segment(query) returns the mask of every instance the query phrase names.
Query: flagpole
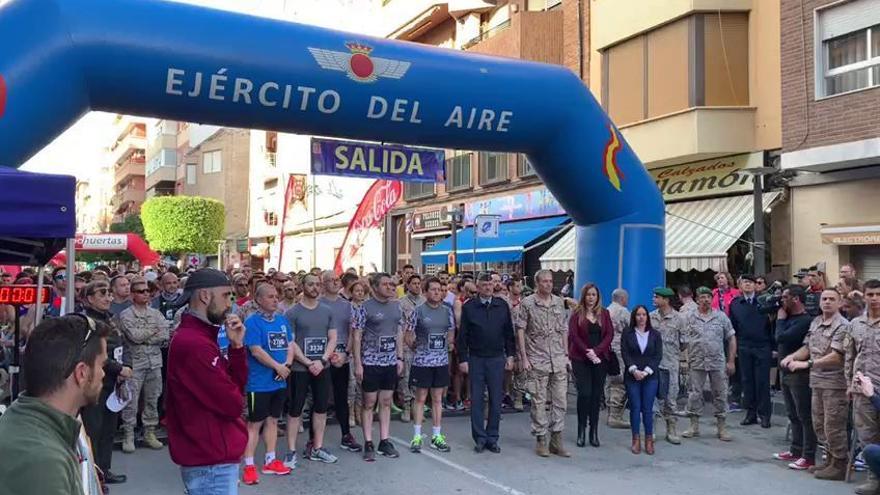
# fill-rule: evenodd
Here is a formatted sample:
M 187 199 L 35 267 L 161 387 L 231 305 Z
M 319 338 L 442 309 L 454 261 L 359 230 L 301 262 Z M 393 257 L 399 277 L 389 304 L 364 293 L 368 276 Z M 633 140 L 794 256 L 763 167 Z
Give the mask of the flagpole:
M 313 246 L 312 253 L 312 260 L 311 267 L 317 267 L 317 251 L 316 228 L 316 197 L 317 193 L 315 183 L 315 176 L 313 172 L 311 175 L 312 201 L 312 242 Z

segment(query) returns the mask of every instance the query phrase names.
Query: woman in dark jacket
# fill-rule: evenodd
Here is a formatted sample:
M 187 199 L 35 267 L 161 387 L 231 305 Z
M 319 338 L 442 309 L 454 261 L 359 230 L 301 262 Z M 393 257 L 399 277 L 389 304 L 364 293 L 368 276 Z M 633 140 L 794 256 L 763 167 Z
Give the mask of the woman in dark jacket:
M 578 425 L 577 434 L 577 447 L 585 447 L 585 431 L 588 420 L 590 429 L 589 441 L 592 446 L 599 447 L 598 429 L 600 404 L 609 361 L 612 355 L 611 344 L 614 332 L 609 312 L 602 305 L 599 290 L 594 284 L 586 284 L 582 289 L 579 303 L 569 320 L 568 349 L 578 393 L 577 404 Z
M 104 281 L 95 281 L 86 285 L 83 289 L 84 314 L 95 321 L 103 323 L 113 328 L 106 340 L 107 358 L 104 368 L 105 373 L 101 395 L 97 404 L 83 408 L 81 414 L 86 431 L 91 440 L 96 463 L 103 473 L 101 480 L 103 484 L 124 483 L 127 476 L 114 474 L 110 471 L 114 436 L 116 432 L 119 414 L 106 408 L 106 400 L 113 392 L 119 378 L 126 379 L 131 377 L 132 370 L 129 363 L 124 365 L 122 355 L 122 339 L 113 321 L 113 315 L 109 311 L 112 300 L 109 284 Z
M 623 333 L 621 339 L 621 352 L 624 362 L 624 381 L 630 406 L 630 414 L 632 437 L 632 454 L 641 454 L 640 422 L 644 422 L 645 432 L 645 450 L 648 455 L 654 455 L 653 418 L 653 406 L 658 390 L 658 373 L 663 351 L 662 337 L 658 331 L 652 328 L 647 308 L 640 304 L 632 312 L 630 325 Z

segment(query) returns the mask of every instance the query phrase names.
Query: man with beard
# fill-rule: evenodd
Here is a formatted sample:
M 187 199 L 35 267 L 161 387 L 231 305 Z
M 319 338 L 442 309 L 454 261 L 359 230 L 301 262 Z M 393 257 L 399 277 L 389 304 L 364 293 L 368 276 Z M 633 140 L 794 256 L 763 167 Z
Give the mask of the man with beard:
M 107 358 L 106 346 L 107 326 L 81 315 L 69 315 L 64 317 L 44 320 L 31 334 L 24 354 L 23 365 L 27 380 L 27 391 L 20 396 L 0 418 L 0 479 L 3 485 L 3 493 L 8 495 L 100 493 L 88 443 L 80 441 L 81 425 L 76 418 L 82 408 L 97 404 L 101 394 L 105 362 Z M 83 486 L 84 478 L 83 473 L 87 473 L 88 487 Z
M 244 327 L 239 317 L 230 313 L 233 291 L 229 281 L 223 272 L 208 267 L 195 271 L 189 278 L 180 302 L 189 301 L 189 310 L 183 316 L 169 350 L 168 377 L 166 387 L 166 421 L 171 459 L 180 466 L 184 485 L 189 495 L 206 495 L 214 493 L 236 494 L 237 490 L 239 463 L 247 443 L 247 430 L 242 417 L 242 400 L 248 377 L 247 353 L 244 347 Z M 224 323 L 229 342 L 228 359 L 221 354 L 217 341 L 218 327 Z

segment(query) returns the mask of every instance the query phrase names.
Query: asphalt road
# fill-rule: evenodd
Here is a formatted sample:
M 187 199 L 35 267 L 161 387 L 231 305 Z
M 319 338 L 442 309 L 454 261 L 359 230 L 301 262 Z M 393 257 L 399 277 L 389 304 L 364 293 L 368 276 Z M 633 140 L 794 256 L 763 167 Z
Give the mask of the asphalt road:
M 412 435 L 411 425 L 393 421 L 392 434 L 402 455 L 397 459 L 378 458 L 373 464 L 362 462 L 360 455 L 338 450 L 339 430 L 335 424 L 329 428 L 327 445 L 341 458 L 337 464 L 329 465 L 301 460 L 300 465 L 289 477 L 262 476 L 259 486 L 240 486 L 240 494 L 275 494 L 306 493 L 409 495 L 466 493 L 473 494 L 522 494 L 697 495 L 737 495 L 754 494 L 833 495 L 853 493 L 854 483 L 817 481 L 808 473 L 789 470 L 784 463 L 772 460 L 771 453 L 786 448 L 784 419 L 774 418 L 774 428 L 764 430 L 756 426 L 745 428 L 738 425 L 743 413 L 731 414 L 733 442 L 724 444 L 712 436 L 711 418 L 704 418 L 703 438 L 685 441 L 680 447 L 658 442 L 656 456 L 634 456 L 629 452 L 630 434 L 625 430 L 600 429 L 601 448 L 574 448 L 575 417 L 567 416 L 567 445 L 574 455 L 569 459 L 557 458 L 541 459 L 534 455 L 528 413 L 504 414 L 502 424 L 501 454 L 476 454 L 472 449 L 468 417 L 450 418 L 443 427 L 453 451 L 444 455 L 427 449 L 421 454 L 411 454 L 405 444 Z M 178 469 L 171 461 L 166 448 L 160 452 L 141 449 L 129 455 L 114 451 L 114 472 L 128 474 L 129 482 L 112 486 L 112 495 L 162 495 L 184 493 Z M 855 480 L 862 481 L 864 473 L 856 473 Z M 679 420 L 680 430 L 684 429 L 685 420 Z M 658 424 L 658 433 L 662 434 L 664 428 Z M 431 431 L 427 423 L 423 430 Z

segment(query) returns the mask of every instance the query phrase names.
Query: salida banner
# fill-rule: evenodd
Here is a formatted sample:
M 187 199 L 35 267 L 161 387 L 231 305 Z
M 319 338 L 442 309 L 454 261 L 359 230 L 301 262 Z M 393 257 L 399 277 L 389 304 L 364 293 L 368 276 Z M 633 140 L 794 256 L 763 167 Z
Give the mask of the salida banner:
M 359 142 L 312 138 L 311 144 L 312 156 L 312 172 L 317 175 L 338 175 L 359 177 L 380 178 L 399 181 L 418 182 L 441 182 L 445 180 L 445 152 L 441 150 Z
M 394 206 L 402 195 L 402 186 L 400 182 L 380 179 L 375 181 L 363 198 L 350 222 L 345 238 L 336 258 L 334 270 L 338 274 L 342 274 L 344 269 L 357 254 L 363 245 L 364 241 L 371 230 L 379 227 L 386 215 Z

